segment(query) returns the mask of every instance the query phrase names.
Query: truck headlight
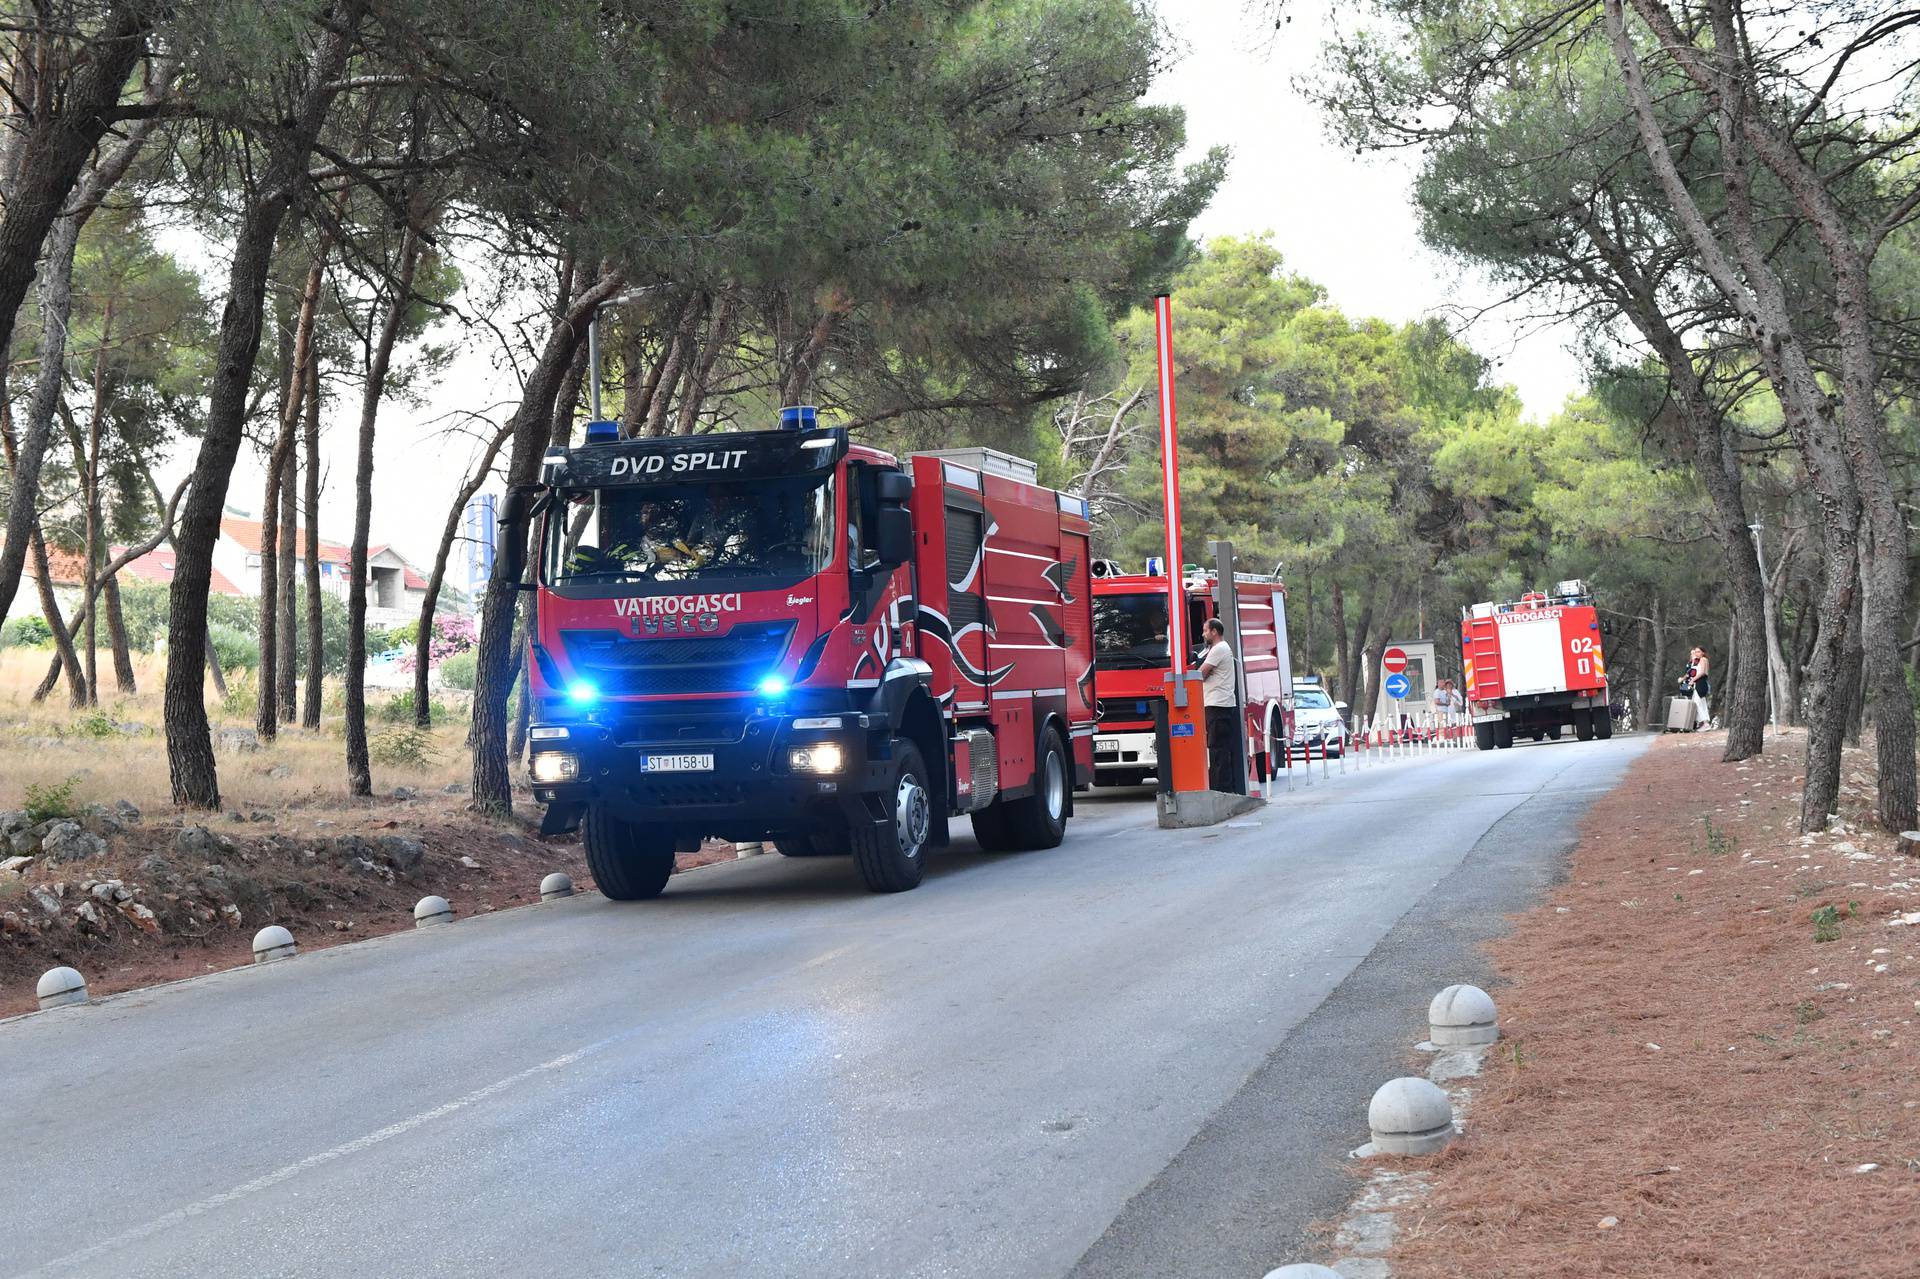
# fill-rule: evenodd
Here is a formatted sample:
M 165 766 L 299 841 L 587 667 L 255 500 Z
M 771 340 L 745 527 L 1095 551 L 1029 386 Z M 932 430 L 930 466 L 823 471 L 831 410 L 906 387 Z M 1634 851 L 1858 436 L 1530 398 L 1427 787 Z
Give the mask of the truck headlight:
M 548 784 L 566 782 L 576 779 L 579 774 L 579 759 L 574 753 L 544 751 L 532 755 L 531 771 L 534 781 Z
M 845 762 L 843 749 L 838 743 L 824 742 L 792 748 L 789 753 L 789 769 L 796 773 L 828 774 L 840 772 Z

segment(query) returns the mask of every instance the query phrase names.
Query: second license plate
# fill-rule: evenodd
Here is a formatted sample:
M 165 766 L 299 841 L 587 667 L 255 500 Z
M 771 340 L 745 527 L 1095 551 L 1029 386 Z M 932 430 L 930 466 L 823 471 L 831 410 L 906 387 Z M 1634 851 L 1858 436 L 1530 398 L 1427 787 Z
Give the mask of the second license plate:
M 645 756 L 643 772 L 651 773 L 676 772 L 712 772 L 714 767 L 714 755 L 710 753 L 693 754 L 650 754 Z

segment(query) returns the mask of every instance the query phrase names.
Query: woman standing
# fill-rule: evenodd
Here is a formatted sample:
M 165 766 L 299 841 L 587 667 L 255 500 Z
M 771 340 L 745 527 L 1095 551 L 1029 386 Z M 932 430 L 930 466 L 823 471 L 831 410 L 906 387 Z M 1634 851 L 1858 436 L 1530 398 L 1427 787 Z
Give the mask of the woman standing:
M 1709 698 L 1711 694 L 1710 661 L 1704 648 L 1696 646 L 1691 651 L 1687 679 L 1696 714 L 1696 728 L 1708 728 L 1713 726 L 1710 722 L 1711 715 Z

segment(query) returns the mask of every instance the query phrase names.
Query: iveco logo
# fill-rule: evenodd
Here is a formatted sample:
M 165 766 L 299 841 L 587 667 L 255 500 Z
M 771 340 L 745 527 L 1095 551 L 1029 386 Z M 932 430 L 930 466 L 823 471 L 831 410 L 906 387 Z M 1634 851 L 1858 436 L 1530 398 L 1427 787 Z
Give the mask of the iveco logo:
M 720 617 L 712 612 L 692 615 L 636 617 L 630 619 L 634 636 L 711 634 L 717 630 L 720 622 Z

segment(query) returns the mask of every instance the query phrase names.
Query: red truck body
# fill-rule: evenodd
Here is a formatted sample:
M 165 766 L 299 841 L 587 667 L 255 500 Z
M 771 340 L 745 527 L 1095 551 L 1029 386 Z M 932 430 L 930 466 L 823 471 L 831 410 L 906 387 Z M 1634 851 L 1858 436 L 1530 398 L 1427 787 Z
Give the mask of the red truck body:
M 1093 662 L 1087 518 L 1083 502 L 1020 478 L 1024 463 L 984 451 L 898 460 L 829 428 L 599 442 L 548 453 L 539 500 L 541 554 L 530 656 L 534 787 L 551 831 L 581 824 L 596 879 L 620 896 L 652 896 L 674 849 L 703 837 L 773 841 L 790 856 L 852 851 L 870 887 L 889 891 L 918 883 L 926 849 L 945 842 L 949 818 L 967 814 L 987 846 L 1049 846 L 1060 839 L 1075 787 L 1092 780 Z
M 1466 694 L 1480 750 L 1510 747 L 1516 736 L 1557 737 L 1570 725 L 1581 740 L 1612 735 L 1600 618 L 1584 582 L 1561 582 L 1552 595 L 1535 592 L 1509 603 L 1480 603 L 1462 611 L 1461 638 Z
M 1153 704 L 1164 699 L 1169 668 L 1166 619 L 1167 579 L 1162 575 L 1110 573 L 1093 579 L 1098 728 L 1093 740 L 1096 785 L 1138 785 L 1157 769 Z M 1291 730 L 1285 704 L 1290 682 L 1285 617 L 1285 587 L 1275 580 L 1239 574 L 1234 586 L 1239 616 L 1242 667 L 1246 689 L 1246 726 L 1250 771 L 1256 780 L 1268 779 L 1289 739 Z M 1200 637 L 1205 619 L 1219 615 L 1216 574 L 1189 571 L 1183 583 L 1189 636 Z

